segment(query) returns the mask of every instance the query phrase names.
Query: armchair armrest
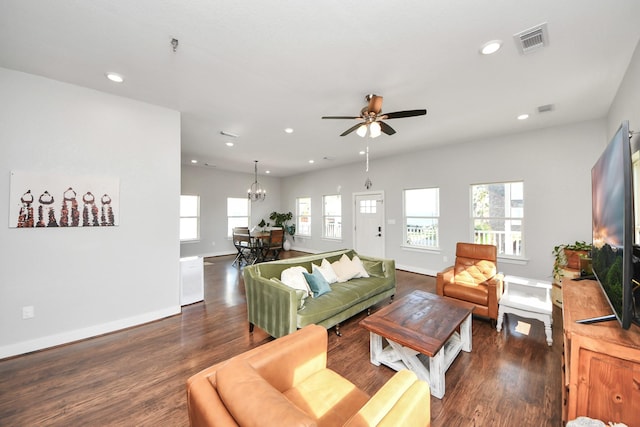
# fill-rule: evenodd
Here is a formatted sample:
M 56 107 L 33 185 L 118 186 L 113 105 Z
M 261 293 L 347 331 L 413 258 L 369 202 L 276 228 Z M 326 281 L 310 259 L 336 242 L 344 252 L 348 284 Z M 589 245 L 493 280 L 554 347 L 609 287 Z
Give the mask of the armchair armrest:
M 436 291 L 437 295 L 444 296 L 444 287 L 446 283 L 453 283 L 455 275 L 454 274 L 454 266 L 450 266 L 442 271 L 437 273 L 436 280 Z
M 246 266 L 243 272 L 247 303 L 248 322 L 259 327 L 275 338 L 281 337 L 297 330 L 297 319 L 298 299 L 295 290 L 276 280 L 269 280 L 257 274 L 257 270 Z
M 497 273 L 495 276 L 485 282 L 488 286 L 488 307 L 489 317 L 493 319 L 497 319 L 498 309 L 498 303 L 503 293 L 504 287 L 504 275 L 501 273 Z
M 418 379 L 412 371 L 403 370 L 396 373 L 344 426 L 351 427 L 369 426 L 386 427 L 409 425 L 416 425 L 430 426 L 430 389 L 427 383 Z

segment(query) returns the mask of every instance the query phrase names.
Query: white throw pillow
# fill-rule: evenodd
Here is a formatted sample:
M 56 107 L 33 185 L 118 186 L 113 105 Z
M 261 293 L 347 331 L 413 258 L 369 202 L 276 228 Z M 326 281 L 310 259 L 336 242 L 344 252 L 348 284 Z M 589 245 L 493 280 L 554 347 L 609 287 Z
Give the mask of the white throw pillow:
M 351 261 L 354 265 L 357 270 L 358 268 L 359 274 L 355 277 L 358 278 L 366 278 L 370 277 L 365 268 L 362 262 L 359 257 L 356 254 Z
M 326 259 L 322 259 L 321 266 L 318 266 L 312 263 L 312 273 L 318 269 L 327 282 L 330 284 L 337 282 L 338 278 L 331 265 Z
M 331 265 L 338 278 L 338 282 L 345 282 L 351 279 L 356 277 L 360 272 L 355 264 L 350 260 L 346 254 L 343 254 L 341 258 L 333 263 Z
M 304 267 L 300 266 L 294 266 L 282 271 L 280 280 L 286 285 L 294 289 L 299 289 L 305 291 L 308 295 L 312 295 L 311 291 L 305 278 L 303 274 L 304 272 L 309 273 Z

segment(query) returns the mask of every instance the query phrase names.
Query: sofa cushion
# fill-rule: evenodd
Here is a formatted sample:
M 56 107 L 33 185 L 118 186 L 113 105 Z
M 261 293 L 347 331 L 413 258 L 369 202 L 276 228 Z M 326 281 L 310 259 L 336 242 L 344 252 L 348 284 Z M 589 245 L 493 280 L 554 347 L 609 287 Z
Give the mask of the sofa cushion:
M 272 425 L 295 426 L 317 426 L 316 421 L 296 406 L 280 392 L 272 386 L 244 359 L 233 359 L 216 372 L 217 390 L 225 406 L 240 426 L 267 426 Z M 260 396 L 260 399 L 251 399 L 246 396 Z
M 304 272 L 303 274 L 308 284 L 311 289 L 314 298 L 330 292 L 331 288 L 329 284 L 325 279 L 320 270 L 314 269 L 314 272 L 311 274 Z
M 362 262 L 369 276 L 380 277 L 384 277 L 385 275 L 383 264 L 383 261 L 377 261 L 363 260 Z
M 280 280 L 286 285 L 294 289 L 299 289 L 305 291 L 311 296 L 311 290 L 303 274 L 308 272 L 305 267 L 299 266 L 293 266 L 282 271 Z
M 371 277 L 354 279 L 347 282 L 331 284 L 332 291 L 317 298 L 307 299 L 304 307 L 298 311 L 298 327 L 302 327 L 314 323 L 319 323 L 338 314 L 352 307 L 369 298 L 393 288 L 396 284 L 384 278 Z
M 312 272 L 316 270 L 320 271 L 324 277 L 326 281 L 330 284 L 337 282 L 338 279 L 330 263 L 326 259 L 322 259 L 321 265 L 312 264 Z
M 364 266 L 363 263 L 357 255 L 354 255 L 351 261 L 356 269 L 360 272 L 354 277 L 356 278 L 366 278 L 370 277 Z
M 337 276 L 339 282 L 345 282 L 353 278 L 357 277 L 360 273 L 358 266 L 353 263 L 346 254 L 343 254 L 341 258 L 337 261 L 333 262 L 331 265 Z

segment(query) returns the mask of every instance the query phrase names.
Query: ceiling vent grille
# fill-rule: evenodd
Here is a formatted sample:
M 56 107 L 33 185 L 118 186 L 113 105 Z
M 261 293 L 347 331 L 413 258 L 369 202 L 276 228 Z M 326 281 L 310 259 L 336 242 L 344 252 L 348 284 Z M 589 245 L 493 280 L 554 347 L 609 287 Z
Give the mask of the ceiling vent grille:
M 547 24 L 543 23 L 534 27 L 513 35 L 519 52 L 522 54 L 528 54 L 548 45 L 549 41 L 547 29 Z
M 553 111 L 555 107 L 554 104 L 548 104 L 540 106 L 537 108 L 539 113 L 542 113 L 549 112 Z

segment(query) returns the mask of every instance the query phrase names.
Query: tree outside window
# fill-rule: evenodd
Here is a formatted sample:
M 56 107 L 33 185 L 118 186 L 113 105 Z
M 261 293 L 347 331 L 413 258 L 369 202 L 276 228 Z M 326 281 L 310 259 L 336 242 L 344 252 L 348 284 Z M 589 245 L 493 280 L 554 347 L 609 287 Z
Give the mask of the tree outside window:
M 479 184 L 471 186 L 471 198 L 473 225 L 473 242 L 483 244 L 491 244 L 497 247 L 499 255 L 505 255 L 519 257 L 524 256 L 523 249 L 524 199 L 523 182 L 508 182 L 506 183 L 499 183 Z

